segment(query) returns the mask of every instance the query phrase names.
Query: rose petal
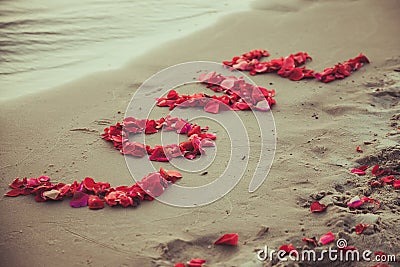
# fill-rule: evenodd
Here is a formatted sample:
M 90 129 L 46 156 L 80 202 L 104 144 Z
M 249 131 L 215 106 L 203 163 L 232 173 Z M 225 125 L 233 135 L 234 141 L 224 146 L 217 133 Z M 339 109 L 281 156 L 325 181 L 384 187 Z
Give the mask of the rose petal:
M 356 208 L 364 204 L 364 201 L 360 199 L 360 197 L 358 196 L 356 196 L 352 198 L 347 204 L 348 207 L 352 208 Z
M 364 165 L 359 167 L 358 168 L 358 169 L 364 171 L 368 169 L 370 167 L 368 165 Z
M 385 173 L 385 170 L 382 169 L 378 166 L 380 165 L 375 165 L 372 169 L 371 171 L 372 175 L 377 176 L 379 176 Z
M 88 201 L 89 210 L 90 209 L 103 209 L 104 207 L 104 201 L 97 196 L 93 195 L 90 195 Z
M 201 267 L 206 261 L 206 260 L 198 258 L 193 258 L 195 259 L 189 260 L 191 261 L 187 263 L 188 265 L 188 267 Z
M 367 173 L 364 171 L 356 168 L 352 168 L 354 169 L 351 169 L 351 173 L 354 173 L 358 175 L 364 175 Z
M 228 233 L 230 234 L 225 234 L 219 238 L 219 239 L 214 242 L 215 245 L 229 245 L 236 246 L 238 243 L 238 234 L 236 233 Z
M 20 195 L 24 195 L 25 193 L 25 189 L 23 188 L 17 188 L 13 189 L 9 191 L 4 195 L 10 197 L 15 197 Z
M 204 108 L 204 111 L 215 114 L 218 114 L 219 113 L 219 109 L 220 105 L 219 101 L 212 101 L 208 102 Z
M 382 183 L 391 184 L 395 181 L 395 177 L 392 175 L 388 176 L 386 176 L 381 178 L 380 181 L 381 179 Z
M 396 180 L 392 183 L 394 184 L 392 185 L 394 189 L 400 189 L 400 180 Z
M 297 255 L 298 253 L 295 247 L 291 244 L 286 244 L 282 245 L 279 249 L 281 251 L 285 251 L 286 253 L 287 254 L 291 253 L 292 254 Z
M 325 245 L 334 241 L 335 239 L 335 237 L 333 233 L 332 232 L 328 232 L 328 233 L 321 236 L 319 240 L 319 242 L 323 245 Z
M 310 211 L 314 213 L 322 212 L 326 210 L 327 206 L 324 204 L 319 203 L 321 202 L 316 201 L 312 203 L 310 207 Z
M 23 186 L 24 184 L 24 180 L 21 179 L 21 180 L 18 178 L 16 178 L 9 186 L 14 189 L 16 189 Z
M 86 177 L 83 181 L 83 186 L 89 191 L 93 191 L 94 189 L 95 184 L 96 184 L 94 180 L 95 179 L 89 178 L 91 177 Z
M 89 195 L 80 191 L 76 191 L 75 193 L 74 191 L 73 197 L 69 204 L 71 205 L 69 206 L 76 208 L 83 207 L 87 206 L 89 197 Z
M 368 224 L 359 224 L 355 226 L 355 231 L 357 235 L 361 234 L 368 226 Z

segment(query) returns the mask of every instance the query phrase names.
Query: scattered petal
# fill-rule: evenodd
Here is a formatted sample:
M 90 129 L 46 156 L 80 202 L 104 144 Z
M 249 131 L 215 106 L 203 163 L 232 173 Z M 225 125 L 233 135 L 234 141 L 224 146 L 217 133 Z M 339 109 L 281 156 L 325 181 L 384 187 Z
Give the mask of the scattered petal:
M 219 245 L 229 245 L 236 246 L 238 243 L 238 234 L 236 233 L 228 233 L 230 234 L 225 234 L 219 238 L 219 239 L 214 242 L 214 244 Z
M 394 176 L 392 175 L 388 176 L 386 176 L 381 178 L 380 181 L 381 179 L 382 183 L 387 184 L 391 184 L 396 180 Z
M 351 168 L 351 173 L 354 173 L 358 175 L 365 175 L 366 173 L 366 172 L 362 170 L 357 168 L 353 168 L 352 170 Z
M 298 255 L 298 253 L 296 249 L 296 247 L 295 247 L 291 244 L 286 244 L 282 245 L 279 249 L 280 251 L 284 251 L 287 253 L 285 254 L 290 254 L 290 253 L 294 255 Z
M 328 232 L 328 233 L 323 235 L 323 236 L 320 237 L 319 242 L 320 243 L 323 245 L 325 245 L 334 241 L 335 239 L 335 237 L 333 233 L 332 232 Z
M 393 188 L 396 189 L 400 189 L 400 180 L 395 180 L 393 183 Z
M 321 204 L 320 202 L 316 201 L 312 203 L 310 207 L 310 211 L 314 213 L 317 213 L 325 211 L 327 207 L 325 204 Z
M 363 233 L 363 232 L 368 226 L 368 224 L 359 224 L 355 226 L 355 230 L 356 234 L 360 235 L 359 234 Z
M 207 261 L 204 259 L 199 258 L 195 258 L 191 260 L 187 263 L 188 265 L 188 267 L 200 267 Z
M 372 175 L 377 176 L 379 176 L 385 173 L 385 170 L 381 169 L 379 165 L 375 165 L 372 169 L 371 171 Z
M 356 208 L 364 204 L 364 201 L 360 199 L 360 197 L 358 196 L 356 196 L 352 198 L 347 204 L 348 207 L 352 208 Z
M 364 165 L 359 167 L 358 168 L 358 169 L 364 171 L 368 169 L 370 167 L 368 165 Z

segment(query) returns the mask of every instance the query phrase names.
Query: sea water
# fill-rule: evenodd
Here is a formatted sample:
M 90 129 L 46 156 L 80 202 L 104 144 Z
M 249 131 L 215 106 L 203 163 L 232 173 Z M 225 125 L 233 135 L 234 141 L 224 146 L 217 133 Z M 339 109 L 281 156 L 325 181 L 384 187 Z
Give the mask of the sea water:
M 177 38 L 206 27 L 215 22 L 221 15 L 244 10 L 248 8 L 248 2 L 241 0 L 222 0 L 218 1 L 208 0 L 193 0 L 189 1 L 181 0 L 87 0 L 83 1 L 73 0 L 66 1 L 52 0 L 0 0 L 0 100 L 4 100 L 51 88 L 76 79 L 94 72 L 118 68 L 135 57 L 155 47 L 159 46 L 161 42 Z

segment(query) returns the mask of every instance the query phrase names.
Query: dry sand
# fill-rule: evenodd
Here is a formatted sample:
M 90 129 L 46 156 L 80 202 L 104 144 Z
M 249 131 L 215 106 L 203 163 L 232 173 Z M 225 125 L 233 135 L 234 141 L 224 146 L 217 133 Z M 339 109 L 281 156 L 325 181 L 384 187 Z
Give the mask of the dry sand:
M 348 209 L 332 204 L 324 214 L 310 214 L 307 206 L 312 200 L 311 195 L 322 191 L 333 193 L 320 200 L 330 203 L 332 195 L 342 200 L 366 190 L 367 176 L 357 176 L 349 173 L 350 168 L 358 165 L 357 160 L 371 164 L 378 162 L 399 169 L 399 141 L 398 120 L 393 115 L 399 114 L 400 80 L 398 69 L 400 68 L 399 1 L 298 1 L 273 1 L 254 3 L 254 10 L 226 17 L 212 27 L 182 39 L 166 44 L 117 71 L 96 74 L 49 91 L 1 103 L 1 161 L 0 172 L 2 194 L 8 190 L 8 184 L 16 177 L 48 175 L 57 181 L 69 182 L 89 176 L 101 181 L 108 181 L 114 186 L 132 183 L 124 158 L 98 137 L 104 127 L 101 121 L 113 123 L 122 119 L 124 111 L 133 93 L 143 81 L 156 72 L 176 63 L 197 60 L 222 61 L 252 49 L 269 49 L 272 58 L 300 51 L 307 51 L 313 58 L 308 67 L 319 70 L 355 56 L 362 51 L 372 62 L 347 79 L 326 84 L 314 80 L 295 82 L 271 74 L 255 76 L 254 80 L 260 85 L 277 90 L 277 104 L 273 109 L 278 134 L 276 157 L 266 182 L 253 195 L 246 192 L 251 175 L 246 175 L 235 189 L 222 199 L 210 205 L 193 209 L 174 208 L 157 202 L 146 203 L 135 209 L 106 208 L 98 211 L 70 208 L 67 202 L 37 203 L 30 197 L 0 198 L 1 226 L 0 260 L 4 266 L 170 266 L 179 261 L 187 261 L 195 257 L 206 258 L 208 266 L 262 266 L 269 263 L 257 262 L 254 250 L 266 245 L 275 249 L 285 243 L 291 243 L 300 248 L 304 245 L 301 241 L 302 237 L 320 236 L 330 230 L 360 249 L 381 250 L 391 254 L 400 252 L 399 193 L 388 187 L 371 193 L 373 197 L 382 201 L 383 206 L 375 216 L 350 213 Z M 216 247 L 211 243 L 222 234 L 229 232 L 239 232 L 240 244 L 236 248 Z M 367 235 L 357 235 L 349 230 L 363 219 L 375 224 L 375 229 Z M 213 177 L 224 165 L 219 165 L 208 171 L 207 177 Z M 372 266 L 374 263 L 350 263 L 349 266 Z M 256 236 L 263 226 L 270 228 L 264 235 Z M 361 154 L 354 152 L 358 144 L 365 151 Z M 319 263 L 314 266 L 336 266 L 332 263 Z M 87 128 L 94 131 L 70 131 L 77 128 Z M 203 179 L 199 174 L 191 178 Z

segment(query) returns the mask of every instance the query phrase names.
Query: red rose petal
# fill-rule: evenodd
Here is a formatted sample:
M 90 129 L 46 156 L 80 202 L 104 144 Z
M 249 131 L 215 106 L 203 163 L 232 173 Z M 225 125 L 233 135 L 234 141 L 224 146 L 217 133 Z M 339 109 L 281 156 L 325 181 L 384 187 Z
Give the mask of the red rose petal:
M 174 267 L 186 267 L 184 263 L 180 262 L 179 262 L 175 264 Z
M 104 201 L 99 198 L 99 197 L 94 195 L 90 195 L 88 201 L 89 210 L 90 209 L 103 209 L 104 207 Z
M 381 178 L 380 181 L 381 179 L 382 183 L 391 184 L 395 181 L 395 177 L 392 175 L 388 176 L 386 176 Z
M 95 182 L 92 178 L 88 177 L 86 177 L 83 181 L 83 185 L 87 190 L 92 191 L 94 190 Z
M 314 213 L 316 212 L 319 213 L 317 212 L 322 212 L 326 210 L 327 206 L 324 204 L 319 203 L 321 202 L 316 201 L 312 203 L 310 207 L 310 211 Z
M 290 75 L 289 74 L 289 79 L 293 81 L 298 81 L 304 78 L 305 75 L 304 74 L 301 68 L 294 68 Z
M 394 189 L 400 189 L 400 180 L 396 180 L 392 183 L 394 184 L 392 185 Z
M 9 186 L 14 189 L 16 189 L 22 187 L 24 184 L 24 180 L 20 180 L 19 178 L 16 178 Z
M 378 166 L 380 165 L 375 165 L 372 169 L 371 171 L 372 175 L 377 176 L 379 176 L 385 173 L 385 170 L 382 169 Z
M 355 226 L 355 231 L 357 235 L 358 233 L 358 235 L 362 233 L 368 226 L 368 224 L 359 224 Z
M 25 189 L 23 188 L 16 188 L 14 189 L 13 189 L 6 193 L 5 196 L 11 197 L 15 197 L 20 195 L 24 195 L 25 191 Z
M 353 173 L 359 175 L 364 175 L 367 173 L 364 171 L 356 168 L 352 168 L 354 169 L 351 169 L 351 173 Z
M 361 153 L 363 153 L 363 150 L 359 147 L 361 146 L 357 146 L 356 148 L 356 152 Z
M 204 111 L 215 114 L 218 114 L 219 112 L 219 105 L 220 107 L 219 101 L 212 101 L 208 102 L 204 108 Z
M 357 196 L 356 196 L 352 198 L 347 204 L 348 207 L 352 208 L 356 208 L 364 204 L 364 201 Z
M 188 265 L 188 267 L 201 267 L 206 261 L 206 260 L 199 258 L 195 258 L 191 260 L 189 260 L 191 261 L 187 263 Z
M 368 169 L 370 167 L 368 165 L 364 165 L 359 167 L 358 168 L 358 169 L 364 171 Z
M 238 243 L 238 234 L 236 233 L 228 233 L 230 234 L 225 234 L 219 238 L 219 239 L 214 242 L 215 245 L 229 245 L 236 246 Z
M 286 244 L 282 245 L 279 249 L 280 251 L 284 251 L 288 254 L 290 253 L 296 255 L 298 255 L 298 253 L 295 247 L 291 244 Z
M 320 243 L 323 245 L 325 245 L 334 241 L 335 239 L 335 237 L 333 233 L 332 232 L 328 232 L 328 233 L 321 236 L 319 240 L 319 244 Z

